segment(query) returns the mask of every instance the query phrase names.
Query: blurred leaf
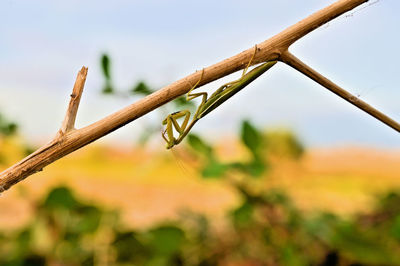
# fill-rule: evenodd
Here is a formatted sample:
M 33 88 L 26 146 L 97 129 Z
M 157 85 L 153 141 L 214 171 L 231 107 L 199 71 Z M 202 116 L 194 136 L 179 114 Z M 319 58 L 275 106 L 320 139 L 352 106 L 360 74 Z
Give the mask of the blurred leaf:
M 275 189 L 270 189 L 264 193 L 263 194 L 263 200 L 268 203 L 274 205 L 281 205 L 289 207 L 293 206 L 291 200 L 286 193 L 286 192 L 280 189 L 274 188 Z
M 189 134 L 187 137 L 189 145 L 195 150 L 198 152 L 203 154 L 207 156 L 211 155 L 212 151 L 212 147 L 207 144 L 198 136 L 194 134 Z
M 29 145 L 25 145 L 24 148 L 24 154 L 27 156 L 34 152 L 34 151 L 37 149 Z
M 304 254 L 298 250 L 296 250 L 296 247 L 291 244 L 286 244 L 281 250 L 281 255 L 282 259 L 281 261 L 282 265 L 295 266 L 301 266 L 310 265 L 308 264 Z
M 235 187 L 244 199 L 244 202 L 251 205 L 258 204 L 264 204 L 265 202 L 263 198 L 253 192 L 252 192 L 243 184 L 238 183 L 233 187 Z
M 147 248 L 137 239 L 136 233 L 132 232 L 118 232 L 115 237 L 115 239 L 112 245 L 116 248 L 117 254 L 117 262 L 130 262 L 134 261 L 137 263 L 145 260 L 145 258 L 149 256 L 149 252 Z
M 58 241 L 57 246 L 56 255 L 60 261 L 64 262 L 64 264 L 71 265 L 82 265 L 84 261 L 85 263 L 89 263 L 94 260 L 91 258 L 94 254 L 90 250 L 87 250 L 77 243 L 68 241 Z M 68 264 L 65 262 L 69 262 Z
M 97 207 L 91 206 L 84 206 L 78 209 L 78 211 L 79 217 L 76 226 L 76 231 L 81 234 L 84 233 L 90 233 L 94 232 L 98 229 L 102 215 L 102 212 Z
M 181 107 L 190 108 L 194 108 L 195 106 L 194 102 L 192 101 L 187 101 L 186 96 L 181 96 L 177 98 L 173 101 L 177 108 L 183 108 Z
M 204 168 L 202 171 L 202 176 L 206 178 L 215 178 L 222 177 L 228 169 L 228 167 L 226 164 L 220 163 L 217 161 L 213 159 L 210 159 L 208 163 Z
M 6 119 L 0 114 L 0 135 L 9 136 L 14 135 L 17 131 L 18 127 L 16 123 L 12 122 L 10 122 Z
M 105 78 L 105 85 L 103 86 L 102 93 L 105 94 L 111 94 L 115 93 L 115 91 L 112 85 L 111 79 L 111 75 L 110 71 L 111 65 L 109 57 L 107 54 L 103 54 L 101 58 L 101 66 L 103 74 Z
M 73 244 L 74 245 L 78 245 L 80 240 L 80 238 L 79 231 L 75 229 L 75 224 L 73 225 L 72 226 L 69 222 L 70 222 L 68 219 L 68 224 L 67 227 L 69 228 L 62 228 L 66 231 L 63 237 L 65 241 L 66 241 Z M 74 228 L 71 228 L 72 227 Z
M 242 123 L 241 136 L 242 140 L 244 144 L 248 147 L 253 154 L 257 154 L 258 149 L 260 148 L 261 142 L 261 135 L 253 125 L 251 125 L 249 121 L 245 121 Z
M 393 224 L 390 229 L 392 236 L 399 241 L 400 241 L 400 214 L 398 214 L 395 218 L 393 222 Z
M 69 188 L 65 187 L 59 187 L 54 189 L 48 194 L 48 195 L 44 203 L 44 207 L 49 208 L 55 208 L 70 209 L 74 208 L 78 206 L 78 202 L 72 194 L 71 190 Z
M 91 266 L 96 265 L 95 262 L 96 262 L 94 256 L 95 255 L 90 254 L 90 255 L 83 259 L 81 263 L 82 266 Z
M 32 228 L 30 228 L 29 227 L 24 229 L 18 233 L 16 238 L 16 242 L 18 245 L 18 251 L 19 255 L 25 255 L 25 253 L 29 252 L 29 249 L 32 237 Z
M 260 177 L 264 172 L 266 168 L 266 165 L 258 156 L 248 164 L 247 169 L 249 174 L 253 177 Z
M 111 79 L 110 68 L 110 60 L 108 55 L 107 54 L 103 54 L 101 58 L 101 65 L 103 73 L 107 81 Z
M 233 162 L 226 165 L 229 167 L 229 168 L 237 170 L 243 172 L 247 172 L 247 164 L 242 162 Z
M 253 214 L 254 209 L 252 204 L 247 201 L 245 201 L 239 208 L 235 209 L 232 213 L 233 220 L 236 225 L 241 226 L 245 226 L 249 224 L 252 220 Z
M 134 94 L 138 94 L 145 95 L 145 96 L 150 94 L 154 92 L 153 91 L 145 82 L 141 81 L 139 81 L 131 91 Z
M 305 228 L 309 234 L 316 236 L 316 237 L 324 242 L 328 243 L 335 233 L 335 229 L 334 227 L 340 222 L 341 222 L 338 217 L 330 213 L 320 213 L 313 219 L 311 219 L 305 222 Z
M 283 130 L 277 130 L 266 133 L 265 138 L 268 144 L 268 151 L 271 153 L 280 157 L 296 159 L 300 158 L 304 151 L 304 147 L 294 134 L 292 132 Z
M 400 194 L 396 192 L 390 192 L 381 199 L 379 203 L 379 207 L 377 211 L 377 212 L 390 214 L 394 215 L 392 214 L 400 213 Z
M 318 237 L 326 245 L 333 250 L 337 250 L 341 257 L 345 257 L 351 261 L 363 264 L 374 265 L 399 265 L 400 261 L 400 257 L 398 252 L 392 252 L 396 249 L 384 238 L 385 234 L 380 233 L 378 228 L 364 228 L 360 225 L 351 221 L 346 221 L 332 214 L 324 213 L 326 214 L 320 215 L 315 219 L 310 220 L 305 224 L 310 234 Z
M 153 256 L 149 258 L 144 265 L 145 266 L 172 266 L 175 264 L 170 264 L 169 259 L 167 257 L 159 256 Z
M 16 133 L 17 129 L 17 124 L 13 123 L 9 123 L 7 124 L 2 126 L 2 128 L 0 130 L 2 134 L 6 136 L 10 136 Z
M 331 245 L 337 248 L 340 252 L 348 257 L 361 263 L 366 263 L 376 265 L 399 265 L 400 261 L 399 253 L 393 253 L 389 245 L 385 244 L 382 240 L 379 234 L 375 235 L 373 231 L 368 231 L 359 230 L 357 225 L 350 223 L 341 223 L 336 228 L 335 233 L 331 239 Z
M 46 258 L 40 255 L 36 254 L 28 254 L 24 259 L 22 265 L 25 266 L 43 266 L 47 265 L 46 262 Z
M 150 245 L 155 253 L 159 256 L 170 256 L 179 251 L 183 242 L 184 238 L 184 232 L 180 228 L 173 226 L 164 226 L 157 228 L 150 231 L 151 238 Z
M 268 166 L 269 165 L 259 158 L 259 156 L 255 156 L 255 158 L 249 162 L 236 162 L 228 164 L 227 165 L 230 169 L 235 169 L 242 172 L 243 173 L 248 174 L 252 177 L 260 177 L 268 167 Z
M 115 92 L 113 88 L 109 83 L 110 82 L 107 82 L 102 91 L 103 94 L 113 94 Z

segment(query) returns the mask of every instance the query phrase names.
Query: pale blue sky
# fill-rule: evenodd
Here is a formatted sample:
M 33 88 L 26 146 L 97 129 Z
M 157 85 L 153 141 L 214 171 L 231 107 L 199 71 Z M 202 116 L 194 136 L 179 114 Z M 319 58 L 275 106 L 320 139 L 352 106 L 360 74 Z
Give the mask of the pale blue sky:
M 82 65 L 89 66 L 89 73 L 78 119 L 78 126 L 85 125 L 127 105 L 136 99 L 113 99 L 99 95 L 102 84 L 102 78 L 99 67 L 99 58 L 102 52 L 108 52 L 113 60 L 113 73 L 116 84 L 121 88 L 128 88 L 139 79 L 143 79 L 155 87 L 161 87 L 190 73 L 247 49 L 279 32 L 294 23 L 334 1 L 313 0 L 295 1 L 291 0 L 247 1 L 177 1 L 130 1 L 126 0 L 108 1 L 49 1 L 25 1 L 3 0 L 0 5 L 0 110 L 22 124 L 22 131 L 26 138 L 37 141 L 45 141 L 54 135 L 62 120 L 75 76 Z M 285 65 L 280 64 L 196 125 L 194 131 L 200 135 L 214 139 L 225 134 L 236 134 L 238 123 L 244 118 L 249 118 L 262 128 L 287 127 L 293 129 L 305 143 L 311 146 L 362 145 L 381 147 L 400 147 L 400 135 Z M 352 16 L 342 17 L 308 35 L 293 46 L 291 50 L 304 61 L 341 86 L 356 94 L 360 93 L 362 98 L 400 122 L 400 71 L 398 65 L 400 58 L 400 35 L 397 30 L 400 25 L 400 0 L 380 0 L 379 2 L 359 11 Z M 146 121 L 160 119 L 157 115 L 148 115 L 108 136 L 104 140 L 127 140 L 135 137 Z M 219 84 L 212 84 L 209 88 L 214 89 Z

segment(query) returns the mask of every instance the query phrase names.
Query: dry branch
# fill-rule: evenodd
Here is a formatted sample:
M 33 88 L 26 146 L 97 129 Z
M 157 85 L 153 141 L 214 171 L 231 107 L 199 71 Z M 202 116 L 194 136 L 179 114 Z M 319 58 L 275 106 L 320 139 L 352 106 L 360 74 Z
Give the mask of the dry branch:
M 199 80 L 201 73 L 196 72 L 167 86 L 148 96 L 86 127 L 79 129 L 73 129 L 75 119 L 86 75 L 88 69 L 82 68 L 77 78 L 71 98 L 69 108 L 62 127 L 54 140 L 11 167 L 0 173 L 0 192 L 8 189 L 13 185 L 33 174 L 60 158 L 100 138 L 181 95 L 187 93 L 191 88 L 190 84 L 194 84 Z M 279 60 L 290 65 L 340 96 L 398 131 L 400 127 L 398 123 L 339 87 L 303 63 L 288 52 L 289 46 L 299 39 L 322 25 L 364 3 L 369 0 L 340 0 L 304 19 L 271 38 L 257 45 L 257 52 L 252 62 L 254 64 L 274 60 Z M 254 53 L 253 47 L 234 56 L 208 67 L 204 68 L 204 74 L 200 86 L 221 78 L 245 67 Z
M 70 96 L 71 97 L 70 101 L 64 120 L 60 129 L 58 133 L 59 135 L 63 135 L 70 131 L 74 129 L 76 117 L 79 106 L 80 100 L 83 92 L 84 86 L 86 79 L 88 68 L 82 67 L 82 68 L 78 73 L 75 84 L 74 85 L 72 93 Z
M 288 51 L 281 54 L 281 60 L 292 67 L 315 81 L 321 85 L 339 96 L 362 110 L 366 112 L 400 133 L 400 126 L 397 122 L 386 115 L 382 113 L 365 102 L 358 97 L 354 96 L 331 81 L 323 76 L 313 69 L 301 61 L 293 55 Z

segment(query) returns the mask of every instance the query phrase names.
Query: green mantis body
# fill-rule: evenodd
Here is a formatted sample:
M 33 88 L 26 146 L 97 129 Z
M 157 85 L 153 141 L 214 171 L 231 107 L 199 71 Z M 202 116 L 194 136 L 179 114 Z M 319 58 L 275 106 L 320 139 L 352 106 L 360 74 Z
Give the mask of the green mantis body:
M 179 144 L 188 133 L 197 121 L 205 116 L 248 85 L 257 78 L 273 66 L 278 61 L 269 61 L 253 69 L 248 73 L 246 73 L 251 60 L 243 72 L 242 77 L 235 81 L 223 85 L 219 88 L 208 98 L 206 92 L 192 93 L 202 78 L 197 83 L 188 93 L 186 99 L 189 101 L 202 95 L 202 100 L 195 113 L 192 120 L 189 125 L 190 114 L 190 110 L 184 110 L 173 113 L 167 116 L 163 121 L 163 125 L 166 125 L 166 129 L 162 134 L 162 136 L 167 143 L 166 148 L 169 149 L 175 145 Z M 173 134 L 173 127 L 179 133 L 179 137 L 175 138 Z M 184 117 L 184 120 L 180 126 L 176 119 L 181 118 Z M 203 77 L 204 69 L 202 75 Z M 167 134 L 167 137 L 164 135 Z

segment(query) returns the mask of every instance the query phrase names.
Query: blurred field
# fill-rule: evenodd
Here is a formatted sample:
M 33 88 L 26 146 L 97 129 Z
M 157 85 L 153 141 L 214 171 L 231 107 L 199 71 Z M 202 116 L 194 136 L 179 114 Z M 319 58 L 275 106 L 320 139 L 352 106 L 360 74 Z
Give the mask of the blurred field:
M 31 208 L 35 201 L 43 196 L 50 188 L 61 184 L 65 184 L 72 187 L 80 197 L 90 202 L 95 202 L 107 207 L 120 209 L 127 224 L 134 227 L 148 227 L 158 222 L 174 218 L 183 210 L 188 209 L 205 214 L 215 221 L 222 221 L 227 210 L 237 206 L 239 200 L 235 194 L 223 180 L 203 178 L 197 174 L 196 165 L 188 153 L 182 150 L 177 150 L 172 153 L 166 150 L 158 151 L 141 148 L 122 148 L 101 146 L 93 144 L 47 167 L 44 171 L 29 178 L 2 195 L 0 199 L 0 227 L 9 229 L 19 227 L 34 217 Z M 379 193 L 400 188 L 400 151 L 380 150 L 357 147 L 343 147 L 341 148 L 307 150 L 304 156 L 298 161 L 279 158 L 272 158 L 272 166 L 265 179 L 260 179 L 260 186 L 282 188 L 291 196 L 298 207 L 307 212 L 326 210 L 342 215 L 350 215 L 356 212 L 369 210 L 375 196 Z M 18 148 L 18 140 L 12 139 L 1 143 L 2 152 L 9 156 L 2 163 L 1 170 L 23 156 Z M 218 155 L 228 160 L 235 157 L 246 156 L 240 146 L 232 144 L 218 147 Z

